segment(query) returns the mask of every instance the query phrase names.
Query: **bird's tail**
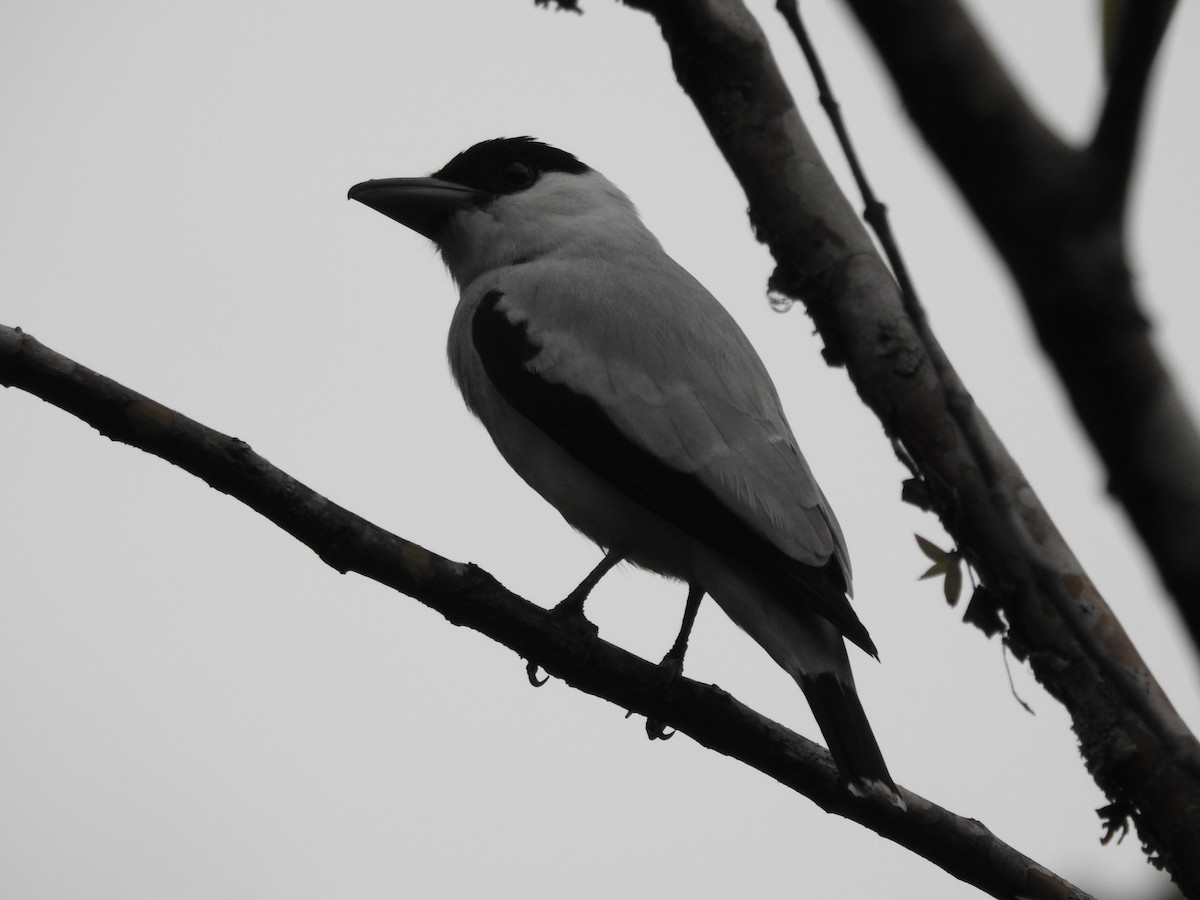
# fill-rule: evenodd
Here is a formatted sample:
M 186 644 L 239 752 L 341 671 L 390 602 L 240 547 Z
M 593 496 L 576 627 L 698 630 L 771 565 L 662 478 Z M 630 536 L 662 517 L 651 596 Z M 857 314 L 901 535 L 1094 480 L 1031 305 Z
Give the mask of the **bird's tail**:
M 892 779 L 853 685 L 844 681 L 831 671 L 811 675 L 800 675 L 797 679 L 808 701 L 834 760 L 851 793 L 860 796 L 881 794 L 902 809 L 905 805 Z

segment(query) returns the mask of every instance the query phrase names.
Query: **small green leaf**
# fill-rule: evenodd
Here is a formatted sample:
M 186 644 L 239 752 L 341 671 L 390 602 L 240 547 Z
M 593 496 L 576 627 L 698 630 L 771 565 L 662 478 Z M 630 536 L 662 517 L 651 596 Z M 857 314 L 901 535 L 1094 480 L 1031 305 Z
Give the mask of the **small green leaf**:
M 936 562 L 944 559 L 952 552 L 943 550 L 928 540 L 919 535 L 914 536 L 922 552 L 930 559 Z
M 943 586 L 944 594 L 946 600 L 950 606 L 955 606 L 960 598 L 963 582 L 962 567 L 957 565 L 947 571 Z
M 917 580 L 923 580 L 937 576 L 943 575 L 955 566 L 953 560 L 942 560 L 929 567 Z
M 914 535 L 921 550 L 934 563 L 920 576 L 921 580 L 940 576 L 944 577 L 943 591 L 947 602 L 953 606 L 958 602 L 962 591 L 963 579 L 961 564 L 962 559 L 958 550 L 944 550 L 921 536 Z

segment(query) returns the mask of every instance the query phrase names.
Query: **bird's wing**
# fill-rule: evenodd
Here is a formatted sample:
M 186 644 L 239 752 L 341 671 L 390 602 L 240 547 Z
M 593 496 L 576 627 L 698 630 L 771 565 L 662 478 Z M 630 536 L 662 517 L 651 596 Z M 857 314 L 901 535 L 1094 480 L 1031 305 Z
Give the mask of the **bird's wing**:
M 551 263 L 510 269 L 473 305 L 470 336 L 490 381 L 507 401 L 588 468 L 678 527 L 801 596 L 852 640 L 874 655 L 874 646 L 846 599 L 850 577 L 847 552 L 837 522 L 799 450 L 761 360 L 727 312 L 698 282 L 676 265 L 602 267 L 596 272 L 581 271 L 577 260 L 568 268 Z

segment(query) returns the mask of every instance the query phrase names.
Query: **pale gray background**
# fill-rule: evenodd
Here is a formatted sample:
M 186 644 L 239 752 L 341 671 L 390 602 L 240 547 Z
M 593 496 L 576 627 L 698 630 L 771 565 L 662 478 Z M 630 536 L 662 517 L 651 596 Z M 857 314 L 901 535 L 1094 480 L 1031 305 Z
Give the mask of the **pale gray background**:
M 842 371 L 827 369 L 801 309 L 780 317 L 764 301 L 771 261 L 747 229 L 744 199 L 675 80 L 653 20 L 605 0 L 589 0 L 585 17 L 535 10 L 527 0 L 180 3 L 19 1 L 0 8 L 0 321 L 253 446 L 287 471 L 354 511 L 452 558 L 475 561 L 537 603 L 559 600 L 598 556 L 509 471 L 459 401 L 442 358 L 455 294 L 431 248 L 415 235 L 344 197 L 363 178 L 427 173 L 480 138 L 531 133 L 574 152 L 626 189 L 668 249 L 730 307 L 766 358 L 806 452 L 842 520 L 855 562 L 857 607 L 882 650 L 882 666 L 855 654 L 864 701 L 898 781 L 988 826 L 1063 875 L 1107 896 L 1135 895 L 1159 883 L 1132 840 L 1101 849 L 1095 808 L 1106 802 L 1083 770 L 1063 710 L 1012 663 L 1016 691 L 1038 711 L 1028 716 L 1011 696 L 1003 651 L 948 610 L 911 535 L 948 543 L 935 519 L 897 501 L 903 471 Z M 761 897 L 962 897 L 976 894 L 929 864 L 686 739 L 650 743 L 621 710 L 553 683 L 535 692 L 513 654 L 360 577 L 341 577 L 272 525 L 170 465 L 109 441 L 45 403 L 11 389 L 0 393 L 0 893 L 5 898 Z M 1177 620 L 1105 489 L 989 248 L 910 130 L 874 59 L 837 3 L 804 7 L 876 186 L 888 204 L 939 337 L 1185 716 L 1198 721 L 1197 667 Z M 1193 397 L 1200 379 L 1196 288 L 1198 10 L 1182 3 L 1157 79 L 1132 223 L 1139 275 L 1168 355 Z M 1095 7 L 1085 0 L 972 4 L 1042 108 L 1070 135 L 1085 134 L 1099 97 Z M 810 736 L 817 734 L 799 691 L 709 603 L 701 612 L 686 670 Z M 680 586 L 627 570 L 605 581 L 589 607 L 604 636 L 654 660 L 668 647 L 684 602 Z M 831 146 L 800 59 L 766 0 L 754 2 L 820 142 Z

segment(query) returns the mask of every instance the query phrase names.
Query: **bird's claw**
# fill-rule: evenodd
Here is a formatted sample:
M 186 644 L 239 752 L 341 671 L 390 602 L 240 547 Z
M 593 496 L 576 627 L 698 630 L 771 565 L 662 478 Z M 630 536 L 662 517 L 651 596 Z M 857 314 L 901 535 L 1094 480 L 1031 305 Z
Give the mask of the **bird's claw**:
M 658 666 L 665 674 L 664 685 L 668 686 L 681 676 L 683 667 L 682 655 L 673 650 L 668 652 Z M 645 728 L 647 736 L 650 740 L 668 740 L 676 733 L 677 729 L 667 729 L 671 727 L 653 718 L 647 717 Z M 633 715 L 632 711 L 628 711 L 626 717 Z
M 675 728 L 669 732 L 666 730 L 669 726 L 657 720 L 647 717 L 645 728 L 647 735 L 650 740 L 666 740 L 673 736 L 676 732 Z M 627 710 L 625 717 L 627 719 L 635 715 L 634 710 Z
M 526 674 L 531 685 L 536 688 L 539 688 L 548 682 L 550 677 L 548 674 L 543 678 L 539 679 L 537 674 L 539 667 L 537 662 L 531 660 L 527 663 L 526 670 Z
M 677 730 L 673 729 L 668 731 L 669 726 L 664 723 L 654 719 L 647 718 L 645 728 L 647 736 L 650 740 L 667 740 L 674 736 Z
M 549 610 L 549 615 L 563 625 L 581 632 L 592 639 L 598 635 L 598 627 L 584 616 L 583 607 L 588 593 L 577 589 Z M 539 688 L 549 680 L 548 674 L 543 678 L 538 679 L 539 664 L 531 659 L 526 666 L 526 673 L 531 685 Z

